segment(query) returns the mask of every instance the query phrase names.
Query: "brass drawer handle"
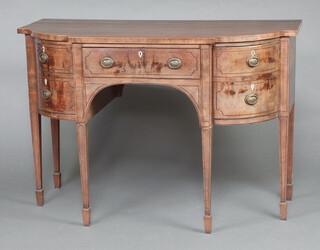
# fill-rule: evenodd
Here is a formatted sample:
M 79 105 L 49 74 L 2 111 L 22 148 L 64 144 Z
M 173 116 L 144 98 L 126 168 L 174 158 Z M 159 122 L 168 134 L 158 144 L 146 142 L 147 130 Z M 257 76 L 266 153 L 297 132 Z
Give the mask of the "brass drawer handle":
M 45 53 L 41 53 L 39 56 L 39 61 L 42 63 L 47 63 L 49 59 L 48 55 Z
M 251 56 L 247 59 L 247 63 L 249 67 L 254 67 L 258 66 L 260 60 L 259 57 L 255 56 Z
M 245 98 L 244 100 L 246 104 L 251 105 L 251 106 L 256 104 L 258 101 L 258 96 L 254 94 L 248 94 Z
M 110 68 L 114 66 L 114 60 L 111 58 L 109 57 L 105 57 L 101 59 L 100 63 L 103 68 Z
M 44 89 L 41 93 L 41 95 L 43 99 L 47 100 L 51 99 L 51 93 L 48 89 Z
M 182 63 L 180 59 L 176 58 L 172 58 L 168 60 L 168 66 L 172 69 L 179 69 L 181 67 Z

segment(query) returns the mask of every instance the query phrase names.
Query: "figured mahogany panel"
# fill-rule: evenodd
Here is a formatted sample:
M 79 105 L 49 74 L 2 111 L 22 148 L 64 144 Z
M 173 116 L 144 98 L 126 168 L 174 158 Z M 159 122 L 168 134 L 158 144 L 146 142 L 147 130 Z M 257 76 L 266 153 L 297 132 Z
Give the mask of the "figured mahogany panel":
M 59 73 L 68 74 L 73 72 L 72 48 L 70 45 L 59 43 L 51 43 L 38 41 L 37 46 L 36 52 L 37 62 L 38 72 L 41 74 Z M 39 60 L 40 53 L 45 53 L 48 57 L 47 62 L 43 63 Z
M 251 77 L 243 78 L 244 77 L 232 78 L 216 78 L 214 81 L 214 119 L 242 119 L 263 116 L 278 112 L 279 106 L 279 71 L 274 73 L 269 73 Z M 253 94 L 257 96 L 258 100 L 256 104 L 250 105 L 245 102 L 245 98 L 250 94 Z
M 91 76 L 98 77 L 96 76 L 105 77 L 132 77 L 130 78 L 138 77 L 161 78 L 187 78 L 198 79 L 200 76 L 200 50 L 187 48 L 188 49 L 148 48 L 128 48 L 124 47 L 122 48 L 83 48 L 83 65 L 84 75 L 89 77 Z M 114 65 L 110 68 L 103 68 L 100 63 L 101 59 L 109 56 L 114 62 Z M 168 64 L 170 58 L 178 58 L 181 62 L 181 67 L 177 69 L 171 69 Z
M 272 72 L 278 70 L 280 66 L 280 45 L 279 41 L 275 41 L 262 45 L 240 46 L 216 47 L 214 50 L 214 61 L 215 59 L 214 68 L 215 69 L 214 74 L 216 76 L 227 76 L 232 77 L 240 75 L 244 75 L 262 73 Z M 258 65 L 254 67 L 250 67 L 248 64 L 248 59 L 253 56 L 257 57 L 259 61 Z
M 46 112 L 64 114 L 68 115 L 75 114 L 75 109 L 74 86 L 74 82 L 72 78 L 45 77 L 39 77 L 38 85 L 39 93 L 38 99 L 39 101 L 39 109 Z M 44 90 L 48 90 L 50 93 L 50 98 L 46 100 L 42 95 Z M 47 81 L 47 86 L 45 83 L 45 78 Z

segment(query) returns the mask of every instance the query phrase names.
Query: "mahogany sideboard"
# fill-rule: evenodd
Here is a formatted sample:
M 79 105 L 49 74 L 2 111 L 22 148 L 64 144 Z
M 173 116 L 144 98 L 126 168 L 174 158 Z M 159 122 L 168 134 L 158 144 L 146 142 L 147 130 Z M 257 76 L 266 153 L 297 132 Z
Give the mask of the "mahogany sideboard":
M 279 118 L 280 184 L 280 219 L 287 220 L 287 200 L 292 200 L 292 165 L 295 75 L 295 40 L 301 25 L 301 20 L 227 21 L 147 21 L 43 19 L 18 29 L 18 33 L 25 34 L 26 43 L 30 113 L 36 182 L 36 205 L 43 206 L 44 194 L 42 181 L 41 132 L 41 115 L 51 118 L 54 171 L 53 175 L 55 188 L 61 187 L 60 158 L 59 120 L 76 121 L 83 205 L 83 225 L 90 226 L 88 143 L 88 122 L 90 118 L 116 97 L 121 97 L 124 84 L 153 85 L 165 85 L 179 90 L 189 98 L 197 113 L 201 130 L 204 192 L 204 225 L 206 233 L 211 233 L 211 178 L 212 132 L 213 125 L 231 125 L 255 123 Z

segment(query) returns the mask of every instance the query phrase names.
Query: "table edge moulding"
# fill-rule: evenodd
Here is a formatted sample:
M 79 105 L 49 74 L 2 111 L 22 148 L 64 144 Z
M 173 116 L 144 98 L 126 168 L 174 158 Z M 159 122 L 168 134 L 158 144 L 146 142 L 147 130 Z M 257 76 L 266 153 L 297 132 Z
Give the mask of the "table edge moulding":
M 117 97 L 121 97 L 124 86 L 129 84 L 150 85 L 161 85 L 174 88 L 185 94 L 191 101 L 197 113 L 201 130 L 204 197 L 204 227 L 206 233 L 211 233 L 211 172 L 212 150 L 212 130 L 214 125 L 232 125 L 256 123 L 279 118 L 280 190 L 280 219 L 287 220 L 287 200 L 292 200 L 292 174 L 295 76 L 295 49 L 296 39 L 302 20 L 237 20 L 227 21 L 191 20 L 177 21 L 97 20 L 42 19 L 18 29 L 18 33 L 25 35 L 27 58 L 29 103 L 34 159 L 37 205 L 42 206 L 44 202 L 44 195 L 42 179 L 41 116 L 50 117 L 53 150 L 54 188 L 61 188 L 60 155 L 60 120 L 67 120 L 76 122 L 83 206 L 82 211 L 84 226 L 90 226 L 89 177 L 88 131 L 88 121 L 106 105 Z

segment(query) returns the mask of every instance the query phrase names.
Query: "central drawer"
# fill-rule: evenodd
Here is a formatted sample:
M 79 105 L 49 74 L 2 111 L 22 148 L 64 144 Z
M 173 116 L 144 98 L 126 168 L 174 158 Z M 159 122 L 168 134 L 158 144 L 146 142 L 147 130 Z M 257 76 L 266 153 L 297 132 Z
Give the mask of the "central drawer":
M 196 48 L 141 48 L 123 47 L 117 48 L 111 47 L 99 48 L 85 47 L 83 50 L 83 69 L 85 77 L 129 77 L 134 78 L 138 77 L 159 78 L 177 78 L 200 79 L 200 50 Z

